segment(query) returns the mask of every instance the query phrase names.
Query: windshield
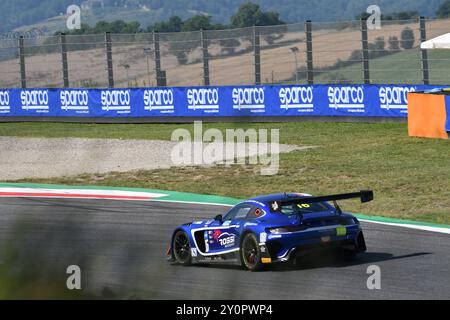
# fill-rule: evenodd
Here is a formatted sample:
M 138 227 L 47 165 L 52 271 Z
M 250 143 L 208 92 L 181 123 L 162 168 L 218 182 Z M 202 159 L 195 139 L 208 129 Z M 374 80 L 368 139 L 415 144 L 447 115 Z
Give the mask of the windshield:
M 293 203 L 284 205 L 281 205 L 279 212 L 286 215 L 300 214 L 304 214 L 311 213 L 327 211 L 331 209 L 332 207 L 328 204 L 324 202 L 317 202 L 319 203 L 301 204 L 297 204 Z

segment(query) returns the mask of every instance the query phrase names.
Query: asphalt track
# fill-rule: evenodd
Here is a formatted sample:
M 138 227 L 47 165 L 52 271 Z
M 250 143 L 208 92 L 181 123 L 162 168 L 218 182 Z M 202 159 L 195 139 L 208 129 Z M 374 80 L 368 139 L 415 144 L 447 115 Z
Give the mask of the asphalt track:
M 363 222 L 368 251 L 351 262 L 332 257 L 312 256 L 297 265 L 279 265 L 260 272 L 249 272 L 230 265 L 201 265 L 185 267 L 168 264 L 164 255 L 171 232 L 176 225 L 198 218 L 208 218 L 225 211 L 228 207 L 176 203 L 127 201 L 25 198 L 0 198 L 0 260 L 11 259 L 6 252 L 14 252 L 12 260 L 16 268 L 33 268 L 58 282 L 65 278 L 65 268 L 69 265 L 80 265 L 82 272 L 82 290 L 109 297 L 130 298 L 187 299 L 450 299 L 450 235 Z M 366 272 L 369 265 L 378 265 L 381 270 L 381 290 L 368 290 L 366 284 L 368 276 Z

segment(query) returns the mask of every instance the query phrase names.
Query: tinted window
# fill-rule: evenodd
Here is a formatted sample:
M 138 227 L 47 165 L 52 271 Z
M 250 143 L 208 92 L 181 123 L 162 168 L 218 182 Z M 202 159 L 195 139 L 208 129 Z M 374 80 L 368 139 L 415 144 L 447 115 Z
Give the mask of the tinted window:
M 246 218 L 247 214 L 249 213 L 253 206 L 243 204 L 245 205 L 239 205 L 230 210 L 225 216 L 223 220 L 227 220 L 242 219 Z
M 330 208 L 326 203 L 322 203 L 318 202 L 320 203 L 300 204 L 291 204 L 283 205 L 281 206 L 279 211 L 284 214 L 288 215 L 297 214 L 305 214 L 310 213 L 321 212 L 330 210 Z

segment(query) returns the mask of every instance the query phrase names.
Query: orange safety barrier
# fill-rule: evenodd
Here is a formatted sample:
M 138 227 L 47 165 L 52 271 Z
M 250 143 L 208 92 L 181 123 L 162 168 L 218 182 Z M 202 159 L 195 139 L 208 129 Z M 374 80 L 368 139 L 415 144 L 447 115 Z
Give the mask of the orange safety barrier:
M 409 136 L 419 137 L 438 138 L 448 139 L 449 137 L 445 129 L 446 114 L 445 99 L 445 95 L 441 94 L 409 93 L 408 96 L 408 132 Z

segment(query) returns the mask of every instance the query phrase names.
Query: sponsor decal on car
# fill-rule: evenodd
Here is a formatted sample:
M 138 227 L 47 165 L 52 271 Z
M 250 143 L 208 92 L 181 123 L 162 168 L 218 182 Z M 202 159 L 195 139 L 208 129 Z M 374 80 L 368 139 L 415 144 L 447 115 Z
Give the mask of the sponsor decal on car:
M 217 240 L 221 246 L 225 247 L 229 247 L 234 245 L 235 243 L 235 235 L 227 232 L 222 232 L 224 233 L 221 233 L 217 239 Z
M 260 232 L 260 243 L 265 243 L 267 239 L 267 234 L 266 232 L 262 232 L 261 234 Z
M 336 228 L 336 235 L 339 236 L 345 236 L 347 234 L 347 230 L 346 227 L 340 227 Z
M 209 245 L 218 244 L 222 247 L 227 248 L 234 245 L 235 243 L 235 234 L 234 234 L 218 229 L 214 230 L 209 230 L 204 232 L 205 244 L 208 244 L 208 248 L 209 250 Z

